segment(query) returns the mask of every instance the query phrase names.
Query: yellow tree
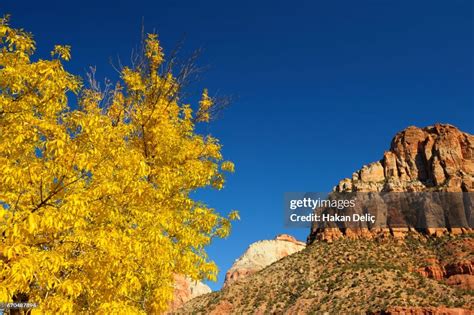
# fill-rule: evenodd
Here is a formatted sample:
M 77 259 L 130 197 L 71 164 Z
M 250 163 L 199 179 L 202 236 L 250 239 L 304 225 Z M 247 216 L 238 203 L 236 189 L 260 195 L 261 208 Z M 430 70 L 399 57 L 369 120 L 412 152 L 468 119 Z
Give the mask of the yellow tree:
M 142 60 L 133 67 L 121 69 L 122 82 L 106 93 L 94 88 L 83 88 L 81 80 L 64 69 L 63 62 L 71 58 L 69 46 L 55 46 L 50 60 L 32 60 L 35 44 L 30 33 L 10 27 L 6 16 L 0 26 L 0 301 L 26 301 L 38 303 L 36 311 L 56 313 L 157 313 L 165 310 L 173 294 L 173 274 L 183 274 L 195 279 L 214 279 L 217 271 L 215 264 L 206 256 L 205 247 L 215 237 L 225 237 L 229 234 L 230 220 L 238 218 L 236 211 L 224 218 L 206 205 L 191 198 L 190 193 L 199 188 L 211 186 L 220 190 L 225 182 L 223 172 L 233 171 L 233 163 L 223 160 L 218 139 L 195 132 L 195 124 L 209 122 L 214 105 L 205 89 L 197 111 L 179 100 L 181 83 L 164 64 L 164 57 L 156 35 L 148 35 Z M 68 103 L 69 94 L 79 96 L 78 109 L 72 109 Z

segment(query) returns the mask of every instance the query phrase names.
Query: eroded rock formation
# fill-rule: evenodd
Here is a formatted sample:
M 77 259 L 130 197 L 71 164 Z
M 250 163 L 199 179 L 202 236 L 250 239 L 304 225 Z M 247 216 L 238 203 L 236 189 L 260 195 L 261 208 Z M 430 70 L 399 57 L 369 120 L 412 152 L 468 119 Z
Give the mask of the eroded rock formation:
M 474 222 L 473 208 L 474 198 L 474 136 L 464 132 L 451 125 L 438 124 L 425 128 L 409 127 L 397 134 L 393 139 L 389 151 L 385 152 L 382 159 L 365 166 L 353 173 L 351 178 L 342 179 L 334 188 L 335 193 L 349 193 L 362 194 L 366 192 L 375 192 L 387 195 L 392 192 L 391 198 L 401 192 L 416 194 L 422 192 L 426 194 L 419 202 L 411 197 L 411 201 L 405 198 L 401 203 L 413 202 L 418 204 L 418 209 L 411 209 L 412 213 L 403 212 L 391 203 L 390 205 L 378 195 L 369 197 L 372 207 L 380 214 L 377 218 L 377 223 L 361 225 L 356 228 L 338 228 L 334 225 L 323 229 L 320 224 L 313 224 L 308 241 L 321 240 L 331 241 L 341 236 L 370 238 L 389 235 L 403 238 L 409 230 L 421 230 L 427 234 L 438 236 L 448 233 L 453 234 L 462 234 L 471 233 Z M 436 204 L 427 194 L 434 192 L 443 192 L 440 203 Z M 367 203 L 360 208 L 352 210 L 363 213 L 367 207 Z M 417 223 L 407 221 L 411 215 Z M 407 207 L 410 211 L 411 204 Z
M 227 271 L 224 286 L 227 286 L 235 281 L 236 281 L 254 273 L 279 260 L 284 257 L 304 249 L 306 245 L 304 242 L 297 241 L 294 237 L 286 234 L 282 234 L 277 236 L 274 240 L 265 240 L 256 242 L 250 245 L 244 254 L 239 258 L 235 262 L 229 270 Z
M 389 151 L 385 152 L 381 160 L 365 166 L 353 173 L 352 178 L 343 179 L 333 190 L 338 191 L 384 191 L 411 192 L 432 190 L 453 191 L 474 191 L 474 136 L 461 131 L 452 125 L 442 124 L 438 124 L 425 128 L 409 127 L 397 134 L 393 139 Z
M 470 237 L 447 243 L 448 245 L 440 246 L 439 250 L 444 252 L 446 258 L 444 259 L 431 258 L 423 260 L 424 267 L 414 270 L 425 277 L 442 281 L 451 286 L 469 290 L 474 290 L 474 239 Z

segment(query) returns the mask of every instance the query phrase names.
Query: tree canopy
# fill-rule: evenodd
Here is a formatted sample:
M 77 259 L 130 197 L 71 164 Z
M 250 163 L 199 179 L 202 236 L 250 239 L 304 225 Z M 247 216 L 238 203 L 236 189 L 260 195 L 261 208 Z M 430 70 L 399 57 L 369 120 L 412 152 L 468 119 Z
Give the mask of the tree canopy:
M 3 17 L 0 26 L 0 301 L 18 301 L 22 299 L 38 303 L 37 311 L 61 313 L 89 312 L 94 313 L 154 313 L 164 311 L 172 298 L 174 274 L 183 274 L 197 280 L 216 278 L 217 267 L 206 255 L 205 247 L 215 237 L 226 237 L 230 230 L 230 221 L 239 217 L 233 210 L 227 218 L 189 195 L 197 189 L 206 187 L 223 188 L 225 172 L 234 171 L 233 163 L 223 160 L 220 144 L 216 138 L 196 132 L 196 123 L 209 123 L 215 104 L 205 89 L 197 108 L 181 102 L 180 95 L 181 83 L 165 62 L 163 52 L 156 34 L 149 34 L 144 43 L 143 58 L 137 64 L 121 68 L 121 79 L 108 92 L 85 84 L 81 78 L 66 71 L 63 64 L 71 58 L 70 46 L 55 46 L 50 59 L 34 59 L 35 44 L 31 33 L 10 27 L 8 17 Z M 71 97 L 77 98 L 77 106 L 71 106 Z

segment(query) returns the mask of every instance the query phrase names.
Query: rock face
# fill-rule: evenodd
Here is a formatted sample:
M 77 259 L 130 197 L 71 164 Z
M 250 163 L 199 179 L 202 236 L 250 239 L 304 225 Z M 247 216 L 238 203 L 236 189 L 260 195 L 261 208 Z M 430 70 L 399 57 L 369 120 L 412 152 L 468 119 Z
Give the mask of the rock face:
M 208 293 L 212 291 L 209 287 L 201 282 L 193 280 L 187 277 L 180 275 L 175 275 L 174 278 L 175 282 L 174 289 L 174 298 L 169 307 L 168 312 L 171 313 L 176 310 L 183 305 L 188 301 L 198 296 Z
M 413 213 L 402 212 L 377 196 L 369 200 L 381 214 L 378 226 L 383 228 L 373 229 L 369 226 L 360 226 L 360 228 L 335 228 L 328 225 L 326 229 L 314 223 L 307 241 L 311 242 L 317 239 L 331 241 L 341 236 L 371 238 L 388 235 L 403 238 L 411 227 L 418 230 L 423 229 L 424 233 L 437 236 L 448 233 L 453 234 L 465 234 L 470 232 L 474 223 L 473 209 L 474 198 L 474 136 L 464 132 L 451 125 L 438 124 L 425 128 L 409 127 L 397 134 L 393 139 L 389 151 L 385 152 L 382 159 L 378 161 L 365 166 L 353 173 L 351 178 L 346 178 L 340 181 L 334 188 L 334 193 L 348 193 L 361 194 L 365 192 L 392 193 L 391 197 L 400 192 L 419 193 L 443 192 L 443 204 L 435 204 L 429 199 L 417 209 L 409 208 Z M 424 223 L 422 227 L 407 224 L 406 218 L 416 216 L 417 223 L 421 214 Z M 365 209 L 356 209 L 362 213 Z
M 468 290 L 474 290 L 474 239 L 470 237 L 468 238 L 463 238 L 449 243 L 445 246 L 440 246 L 440 250 L 444 251 L 445 254 L 448 259 L 438 259 L 432 258 L 422 260 L 424 266 L 416 269 L 415 271 L 425 277 L 437 280 L 442 281 L 451 286 Z
M 246 277 L 287 256 L 304 249 L 306 245 L 304 242 L 297 241 L 294 237 L 286 234 L 282 234 L 277 236 L 274 240 L 265 240 L 256 242 L 250 245 L 246 252 L 239 258 L 235 262 L 226 274 L 224 285 L 225 287 L 236 281 Z
M 443 124 L 437 124 L 426 128 L 409 127 L 397 134 L 393 139 L 389 151 L 385 152 L 381 160 L 370 164 L 352 174 L 352 178 L 343 179 L 333 190 L 337 191 L 364 191 L 379 192 L 383 191 L 406 192 L 411 192 L 431 190 L 450 191 L 474 191 L 474 136 L 461 131 L 454 126 Z

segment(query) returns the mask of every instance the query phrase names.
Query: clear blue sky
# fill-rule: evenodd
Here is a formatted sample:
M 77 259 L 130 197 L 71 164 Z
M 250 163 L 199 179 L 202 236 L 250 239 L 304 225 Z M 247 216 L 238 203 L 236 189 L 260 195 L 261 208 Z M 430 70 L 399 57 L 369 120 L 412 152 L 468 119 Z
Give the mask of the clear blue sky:
M 222 140 L 224 155 L 236 163 L 236 173 L 230 177 L 224 191 L 199 193 L 199 197 L 224 213 L 232 209 L 240 209 L 241 217 L 229 239 L 216 241 L 209 249 L 209 253 L 222 270 L 218 283 L 210 285 L 214 289 L 219 288 L 227 269 L 252 241 L 271 238 L 280 233 L 290 233 L 304 240 L 308 233 L 305 229 L 286 230 L 283 226 L 282 211 L 284 191 L 328 191 L 341 179 L 350 175 L 364 164 L 379 159 L 395 133 L 410 125 L 425 126 L 438 122 L 451 123 L 470 133 L 474 133 L 473 74 L 473 1 L 443 0 L 277 1 L 118 1 L 20 1 L 6 0 L 1 3 L 0 13 L 12 13 L 12 24 L 34 32 L 41 54 L 46 55 L 56 43 L 73 45 L 73 58 L 68 66 L 71 71 L 82 75 L 89 65 L 97 65 L 99 77 L 117 78 L 109 63 L 109 58 L 119 55 L 126 62 L 132 47 L 138 43 L 142 18 L 148 31 L 156 29 L 164 46 L 170 50 L 186 34 L 186 49 L 205 48 L 200 64 L 210 66 L 200 82 L 190 89 L 197 94 L 200 87 L 208 87 L 211 92 L 234 95 L 239 98 L 208 131 Z

